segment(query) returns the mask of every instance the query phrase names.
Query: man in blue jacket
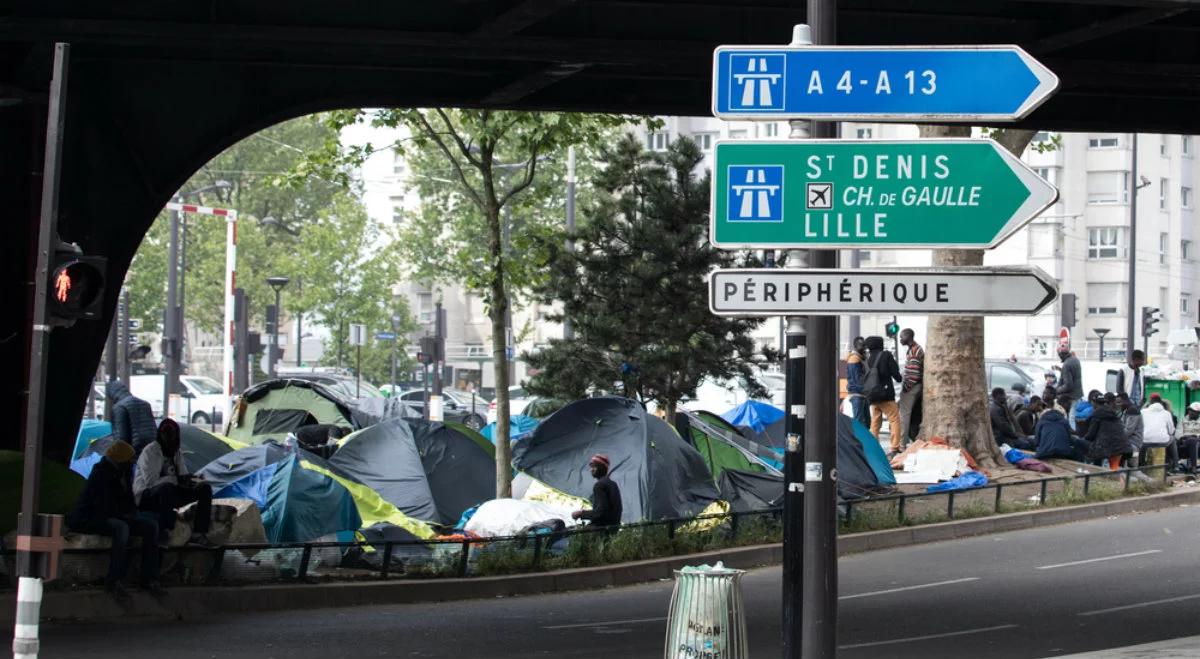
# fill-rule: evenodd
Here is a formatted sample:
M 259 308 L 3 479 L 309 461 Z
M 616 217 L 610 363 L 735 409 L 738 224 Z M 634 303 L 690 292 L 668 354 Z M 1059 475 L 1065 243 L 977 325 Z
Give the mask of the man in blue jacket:
M 1072 434 L 1067 418 L 1060 410 L 1069 406 L 1072 402 L 1071 395 L 1059 395 L 1057 407 L 1052 407 L 1041 415 L 1035 427 L 1036 452 L 1035 457 L 1039 459 L 1057 457 L 1070 459 L 1081 462 L 1085 461 L 1089 445 L 1087 441 Z
M 106 391 L 108 397 L 112 402 L 112 427 L 114 439 L 128 443 L 135 449 L 135 455 L 140 455 L 142 449 L 157 439 L 158 431 L 152 409 L 149 403 L 132 395 L 126 386 L 117 379 L 107 382 Z

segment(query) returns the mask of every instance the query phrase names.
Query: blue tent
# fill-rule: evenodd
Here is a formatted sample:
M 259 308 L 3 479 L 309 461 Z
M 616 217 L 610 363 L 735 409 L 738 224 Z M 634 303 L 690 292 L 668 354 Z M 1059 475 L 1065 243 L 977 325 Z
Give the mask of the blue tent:
M 269 456 L 264 452 L 262 458 L 281 457 L 278 461 L 269 463 L 222 487 L 214 496 L 218 498 L 244 498 L 253 500 L 260 508 L 268 542 L 281 543 L 310 541 L 323 536 L 356 530 L 363 525 L 354 498 L 345 487 L 327 474 L 303 465 L 301 458 L 321 463 L 320 458 L 306 454 L 288 453 L 273 453 Z M 211 465 L 203 470 L 209 474 L 219 468 Z
M 880 484 L 887 485 L 892 485 L 896 484 L 894 473 L 883 449 L 879 442 L 866 426 L 856 420 L 851 419 L 853 433 L 853 437 L 861 443 L 868 464 L 876 476 Z
M 84 419 L 81 424 L 75 444 L 70 465 L 70 469 L 87 478 L 96 462 L 100 460 L 102 456 L 100 453 L 87 451 L 92 443 L 99 438 L 112 434 L 111 422 L 91 419 Z
M 747 400 L 747 401 L 721 415 L 721 417 L 735 427 L 748 427 L 759 433 L 765 432 L 768 426 L 772 425 L 784 417 L 784 411 L 768 403 L 756 400 Z
M 510 441 L 516 441 L 521 439 L 532 433 L 537 426 L 540 420 L 524 415 L 519 414 L 511 416 L 510 423 Z M 494 434 L 496 424 L 493 422 L 484 427 L 480 432 L 484 437 L 494 444 L 495 443 Z

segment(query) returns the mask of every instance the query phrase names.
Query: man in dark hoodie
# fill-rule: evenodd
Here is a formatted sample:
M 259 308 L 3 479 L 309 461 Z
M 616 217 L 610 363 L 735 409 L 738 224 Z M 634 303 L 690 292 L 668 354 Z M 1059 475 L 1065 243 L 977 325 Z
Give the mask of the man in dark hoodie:
M 1075 403 L 1083 397 L 1081 366 L 1079 359 L 1071 352 L 1068 346 L 1059 345 L 1058 355 L 1062 361 L 1061 374 L 1055 393 L 1060 396 L 1065 395 L 1071 398 L 1071 405 L 1066 408 L 1069 412 L 1068 419 L 1072 429 L 1076 430 L 1075 413 Z
M 1130 450 L 1130 445 L 1121 416 L 1115 408 L 1115 396 L 1110 393 L 1098 399 L 1088 423 L 1088 429 L 1085 439 L 1090 443 L 1089 458 L 1108 465 L 1112 470 L 1119 468 L 1121 457 Z
M 1017 425 L 1007 404 L 1007 394 L 1003 388 L 998 387 L 993 389 L 989 406 L 989 415 L 995 441 L 998 445 L 1007 444 L 1011 447 L 1026 450 L 1031 450 L 1035 449 L 1035 444 L 1031 438 L 1019 435 L 1017 431 Z
M 158 541 L 159 528 L 153 515 L 137 511 L 132 491 L 131 470 L 134 454 L 132 446 L 122 441 L 114 441 L 100 461 L 93 468 L 74 508 L 66 518 L 67 527 L 76 532 L 111 537 L 111 548 L 109 566 L 105 581 L 106 590 L 118 600 L 126 600 L 130 597 L 121 584 L 127 568 L 127 553 L 131 537 L 141 537 L 141 585 L 153 594 L 159 594 L 163 589 L 157 580 L 161 559 Z
M 1086 441 L 1073 435 L 1066 417 L 1062 412 L 1072 402 L 1069 396 L 1064 395 L 1059 397 L 1057 406 L 1049 409 L 1040 415 L 1035 428 L 1036 454 L 1037 459 L 1061 457 L 1081 462 L 1085 461 L 1090 444 Z
M 150 403 L 132 395 L 126 386 L 117 379 L 107 382 L 106 391 L 108 399 L 112 401 L 112 433 L 114 439 L 128 443 L 135 449 L 135 455 L 140 455 L 142 448 L 157 440 L 158 430 Z
M 896 398 L 894 383 L 902 381 L 902 376 L 894 356 L 884 346 L 883 338 L 876 335 L 865 338 L 865 346 L 868 351 L 867 366 L 863 382 L 863 393 L 870 404 L 871 418 L 870 432 L 878 439 L 881 432 L 883 417 L 887 416 L 889 425 L 890 443 L 890 452 L 894 454 L 900 452 L 903 447 L 902 423 Z

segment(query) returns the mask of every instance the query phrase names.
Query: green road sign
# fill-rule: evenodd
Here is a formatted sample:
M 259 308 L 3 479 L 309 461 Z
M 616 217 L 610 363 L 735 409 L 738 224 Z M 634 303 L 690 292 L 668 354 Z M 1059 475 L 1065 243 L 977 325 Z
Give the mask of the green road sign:
M 908 141 L 820 140 L 770 141 L 718 141 L 715 148 L 710 237 L 715 246 L 723 248 L 851 247 L 922 248 L 940 247 L 993 248 L 1056 201 L 1057 190 L 991 139 L 931 139 Z

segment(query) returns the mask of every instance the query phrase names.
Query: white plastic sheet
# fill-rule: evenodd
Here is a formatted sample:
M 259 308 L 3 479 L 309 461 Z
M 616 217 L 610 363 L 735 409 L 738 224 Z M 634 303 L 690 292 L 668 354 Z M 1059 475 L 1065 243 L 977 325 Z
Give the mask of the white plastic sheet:
M 522 529 L 530 525 L 552 519 L 561 519 L 569 527 L 580 523 L 570 517 L 572 510 L 565 507 L 543 502 L 511 499 L 496 499 L 483 503 L 466 524 L 465 529 L 482 537 L 512 536 L 516 534 Z

